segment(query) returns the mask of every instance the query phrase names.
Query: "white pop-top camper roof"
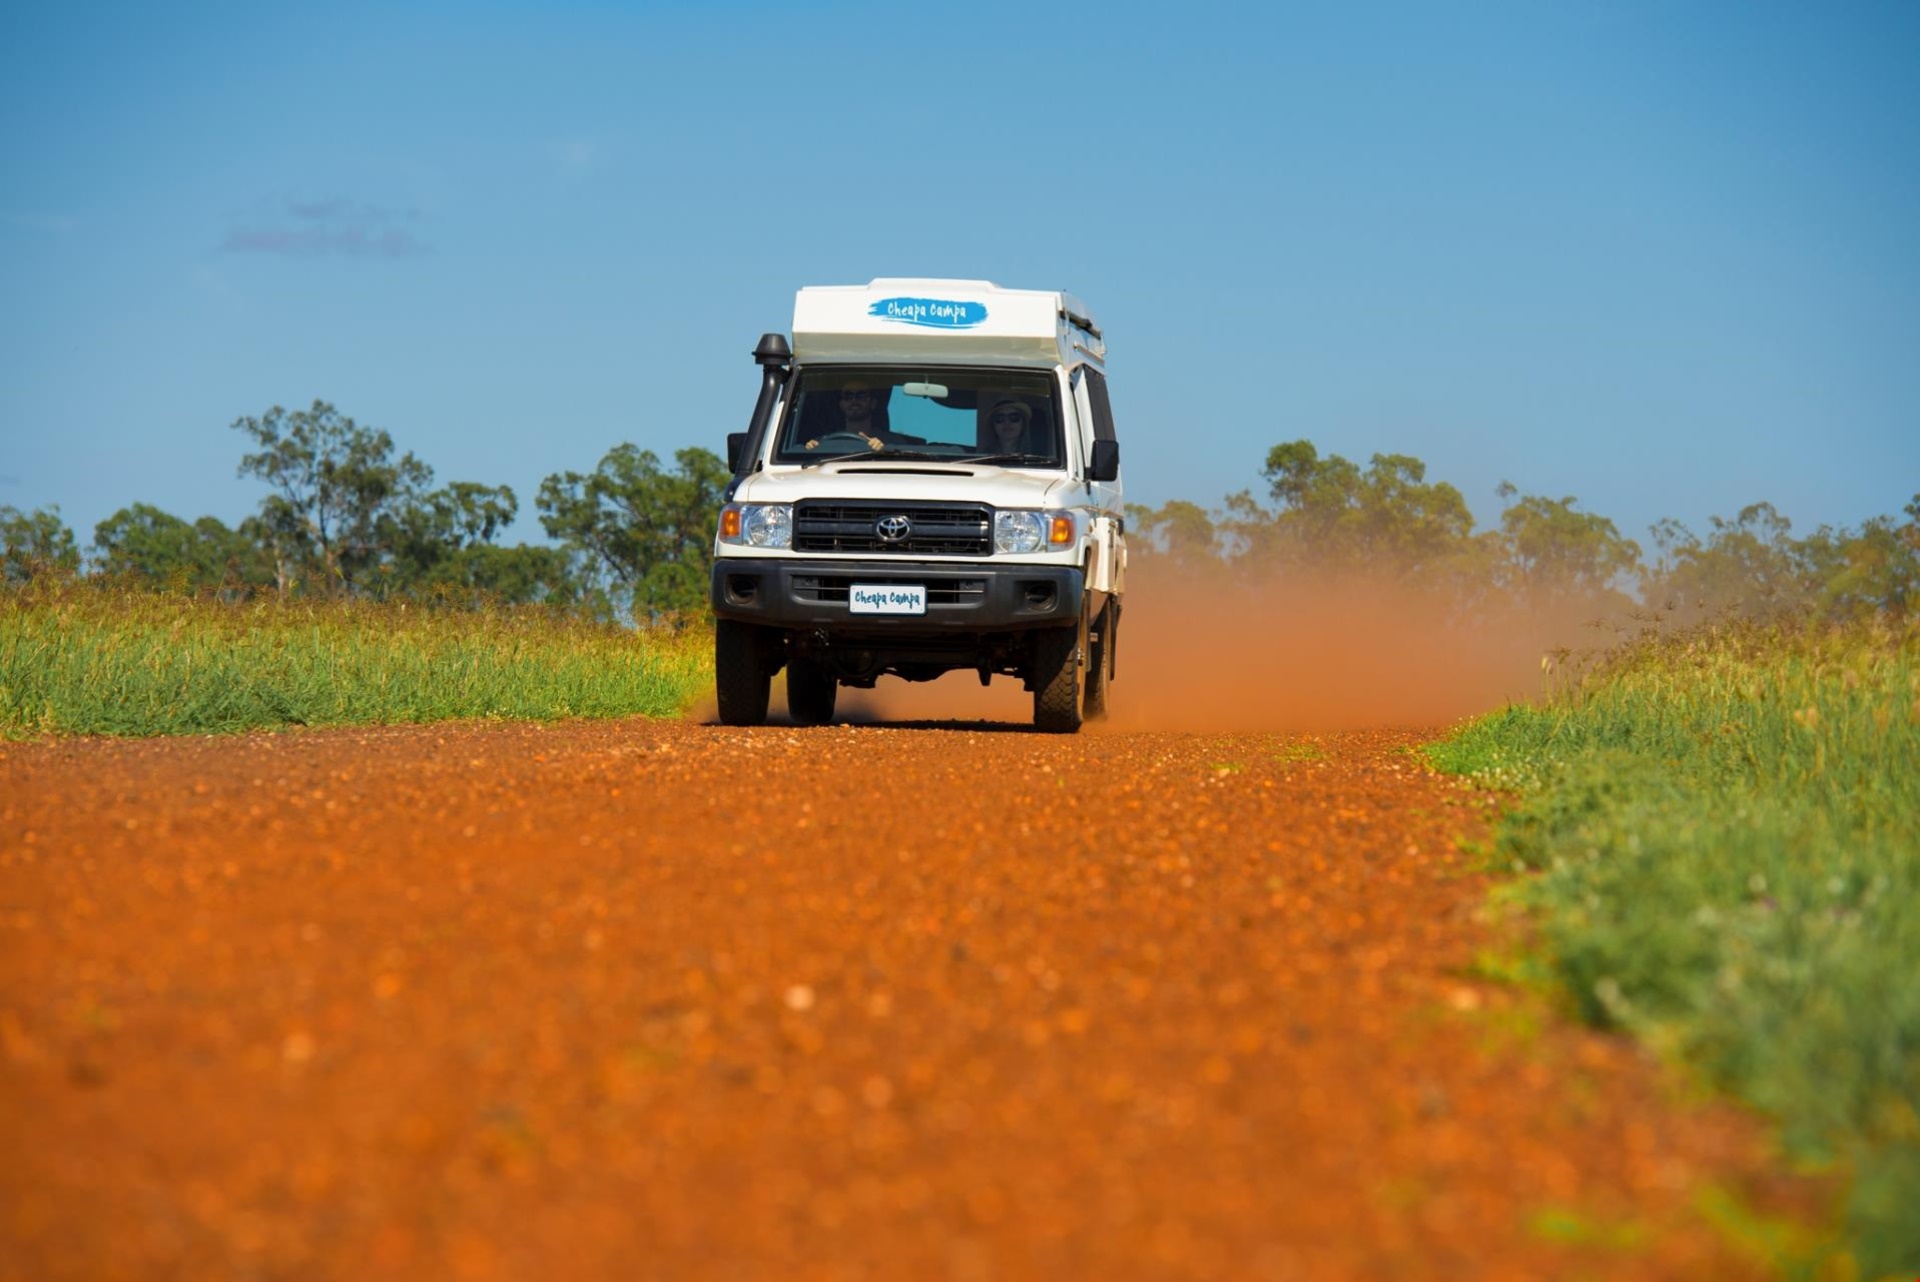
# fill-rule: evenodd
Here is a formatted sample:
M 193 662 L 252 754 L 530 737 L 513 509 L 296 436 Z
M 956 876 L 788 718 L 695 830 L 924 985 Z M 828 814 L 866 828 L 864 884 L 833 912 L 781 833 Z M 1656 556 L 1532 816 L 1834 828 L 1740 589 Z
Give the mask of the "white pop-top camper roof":
M 922 360 L 946 364 L 1055 366 L 1090 361 L 1098 367 L 1104 361 L 1105 344 L 1084 304 L 1065 292 L 1004 289 L 988 281 L 881 277 L 865 285 L 804 287 L 796 293 L 792 349 L 796 362 L 881 363 Z

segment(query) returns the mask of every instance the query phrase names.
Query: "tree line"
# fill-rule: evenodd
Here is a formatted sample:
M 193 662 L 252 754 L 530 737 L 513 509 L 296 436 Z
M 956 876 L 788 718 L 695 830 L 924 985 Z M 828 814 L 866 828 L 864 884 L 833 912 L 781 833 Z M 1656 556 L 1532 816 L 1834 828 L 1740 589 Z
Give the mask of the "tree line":
M 560 472 L 544 478 L 534 500 L 550 545 L 499 541 L 520 511 L 513 488 L 460 480 L 436 487 L 434 470 L 410 452 L 398 452 L 389 432 L 359 424 L 324 400 L 305 410 L 270 409 L 231 424 L 247 441 L 237 474 L 266 485 L 257 510 L 232 528 L 211 515 L 189 521 L 143 502 L 122 508 L 99 524 L 85 553 L 53 507 L 27 512 L 0 506 L 0 574 L 14 585 L 43 574 L 80 574 L 139 582 L 167 590 L 241 599 L 266 592 L 285 597 L 408 599 L 470 605 L 536 603 L 610 617 L 675 618 L 704 607 L 714 521 L 729 474 L 722 460 L 703 448 L 680 449 L 671 466 L 630 444 L 616 445 L 590 473 Z
M 97 525 L 85 553 L 56 510 L 0 507 L 0 578 L 10 585 L 48 574 L 132 580 L 166 590 L 240 599 L 259 594 L 414 600 L 470 605 L 536 603 L 608 617 L 675 619 L 704 611 L 715 516 L 729 477 L 721 458 L 699 447 L 676 451 L 671 465 L 631 444 L 615 445 L 592 471 L 549 474 L 534 498 L 549 544 L 499 542 L 520 511 L 513 489 L 460 480 L 436 486 L 434 470 L 391 439 L 317 400 L 308 410 L 271 409 L 231 424 L 246 442 L 237 473 L 266 487 L 257 510 L 232 528 L 210 515 L 190 521 L 141 502 L 124 507 Z M 1651 610 L 1685 619 L 1735 614 L 1910 612 L 1920 600 L 1920 494 L 1896 517 L 1794 537 L 1789 520 L 1767 503 L 1755 503 L 1697 533 L 1671 518 L 1650 529 L 1651 552 L 1571 497 L 1528 496 L 1503 483 L 1498 527 L 1480 529 L 1462 494 L 1409 455 L 1375 454 L 1364 467 L 1303 440 L 1273 446 L 1263 465 L 1264 499 L 1242 490 L 1211 509 L 1185 500 L 1128 508 L 1130 541 L 1139 569 L 1229 574 L 1244 582 L 1290 573 L 1404 579 L 1449 592 L 1466 604 L 1491 598 Z
M 1375 454 L 1365 467 L 1301 440 L 1272 447 L 1261 470 L 1268 493 L 1238 492 L 1211 510 L 1185 500 L 1129 509 L 1130 547 L 1188 574 L 1228 573 L 1242 583 L 1288 575 L 1416 581 L 1470 605 L 1494 599 L 1529 605 L 1568 603 L 1624 615 L 1650 613 L 1682 623 L 1729 616 L 1768 617 L 1815 613 L 1837 618 L 1877 612 L 1905 615 L 1920 605 L 1920 494 L 1904 508 L 1905 521 L 1882 515 L 1850 528 L 1823 527 L 1795 538 L 1789 519 L 1767 502 L 1755 502 L 1731 517 L 1712 517 L 1703 534 L 1670 517 L 1650 527 L 1651 550 L 1623 535 L 1611 519 L 1581 509 L 1577 498 L 1524 495 L 1508 482 L 1497 490 L 1503 505 L 1497 527 L 1481 529 L 1456 486 L 1427 479 L 1425 463 L 1409 455 Z

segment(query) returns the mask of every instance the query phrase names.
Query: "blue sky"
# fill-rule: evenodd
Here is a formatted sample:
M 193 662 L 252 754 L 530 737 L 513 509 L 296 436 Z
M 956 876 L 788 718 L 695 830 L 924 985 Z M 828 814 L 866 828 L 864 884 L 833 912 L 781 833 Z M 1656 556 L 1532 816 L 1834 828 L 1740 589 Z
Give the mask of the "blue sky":
M 533 493 L 548 472 L 587 469 L 620 440 L 667 453 L 743 427 L 757 385 L 748 353 L 761 331 L 787 329 L 795 288 L 889 275 L 962 276 L 1078 292 L 1105 326 L 1130 500 L 1210 502 L 1258 482 L 1266 448 L 1297 437 L 1360 460 L 1377 451 L 1419 455 L 1490 523 L 1501 479 L 1611 515 L 1632 537 L 1666 514 L 1693 522 L 1767 498 L 1805 529 L 1895 512 L 1920 488 L 1920 4 L 1433 3 L 1331 6 L 775 5 L 8 6 L 0 20 L 0 504 L 59 504 L 78 534 L 130 501 L 237 521 L 260 495 L 237 478 L 237 417 L 324 398 L 412 450 L 447 479 L 511 483 L 523 502 L 519 535 L 538 538 Z

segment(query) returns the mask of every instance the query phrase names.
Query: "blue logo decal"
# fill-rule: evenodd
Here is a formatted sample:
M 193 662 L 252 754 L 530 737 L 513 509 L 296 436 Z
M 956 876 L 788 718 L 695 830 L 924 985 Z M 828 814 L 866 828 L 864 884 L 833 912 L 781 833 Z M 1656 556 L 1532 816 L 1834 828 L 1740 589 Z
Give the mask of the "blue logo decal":
M 880 300 L 870 306 L 869 315 L 883 319 L 916 326 L 945 329 L 963 329 L 977 326 L 987 318 L 988 313 L 984 303 L 922 298 L 899 297 Z

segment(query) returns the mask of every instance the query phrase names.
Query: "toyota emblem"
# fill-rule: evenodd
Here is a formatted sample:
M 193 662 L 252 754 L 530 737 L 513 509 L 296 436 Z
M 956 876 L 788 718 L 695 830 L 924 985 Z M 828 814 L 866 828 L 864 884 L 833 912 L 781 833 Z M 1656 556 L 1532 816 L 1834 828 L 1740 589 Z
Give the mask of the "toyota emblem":
M 911 535 L 912 523 L 906 515 L 892 515 L 877 519 L 874 527 L 876 535 L 884 543 L 899 543 L 904 541 Z

